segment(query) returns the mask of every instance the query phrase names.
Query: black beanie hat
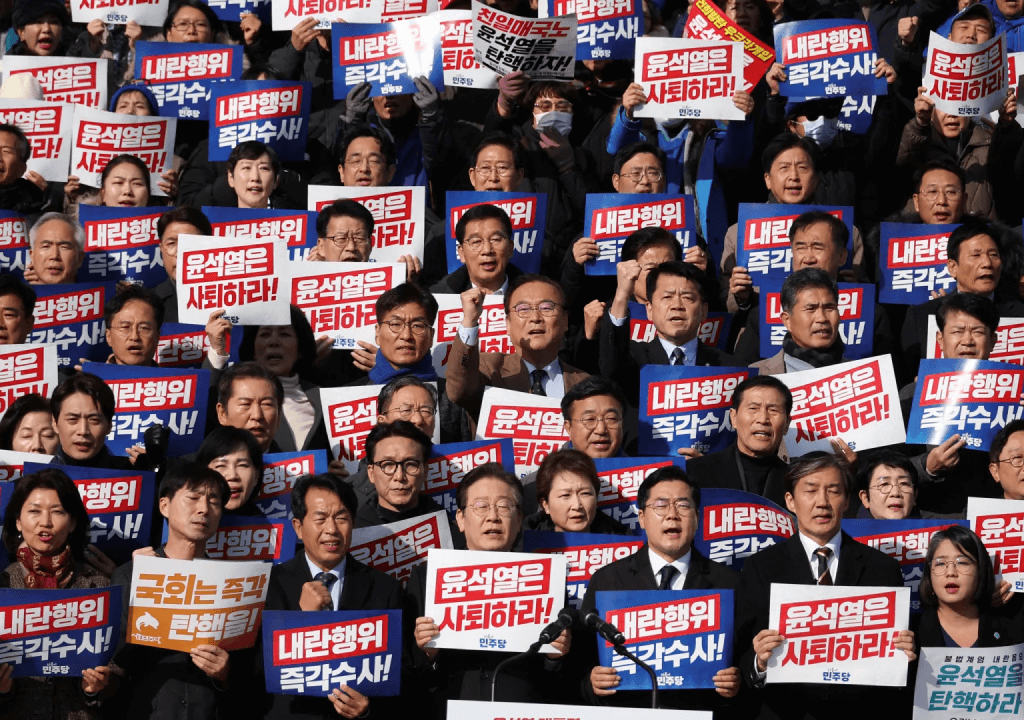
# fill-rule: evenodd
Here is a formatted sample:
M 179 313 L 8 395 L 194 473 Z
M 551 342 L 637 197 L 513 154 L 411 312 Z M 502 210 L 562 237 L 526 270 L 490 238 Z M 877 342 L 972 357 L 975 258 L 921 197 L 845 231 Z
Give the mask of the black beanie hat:
M 28 24 L 48 14 L 55 15 L 62 25 L 68 25 L 70 21 L 64 2 L 60 0 L 17 0 L 12 18 L 14 29 L 22 29 Z

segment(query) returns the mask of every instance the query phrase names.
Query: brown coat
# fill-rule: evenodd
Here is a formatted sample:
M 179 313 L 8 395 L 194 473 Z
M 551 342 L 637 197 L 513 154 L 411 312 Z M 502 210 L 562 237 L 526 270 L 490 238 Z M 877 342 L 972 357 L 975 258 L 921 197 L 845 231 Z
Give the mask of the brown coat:
M 784 358 L 784 350 L 780 349 L 776 354 L 766 359 L 763 359 L 751 364 L 750 367 L 757 368 L 760 375 L 778 375 L 785 374 L 786 370 Z

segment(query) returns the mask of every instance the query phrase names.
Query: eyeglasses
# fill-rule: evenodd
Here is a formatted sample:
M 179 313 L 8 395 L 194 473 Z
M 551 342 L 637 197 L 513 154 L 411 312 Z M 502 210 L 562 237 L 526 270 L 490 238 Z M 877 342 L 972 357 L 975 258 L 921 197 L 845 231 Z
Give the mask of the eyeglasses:
M 931 569 L 934 574 L 943 575 L 948 575 L 948 571 L 950 567 L 955 568 L 957 574 L 973 574 L 975 570 L 976 564 L 971 560 L 965 557 L 959 557 L 951 561 L 941 559 L 932 560 Z
M 556 110 L 560 112 L 572 112 L 573 106 L 571 102 L 563 100 L 555 102 L 542 100 L 534 103 L 534 109 L 544 112 L 549 112 L 553 110 Z
M 593 416 L 588 416 L 577 419 L 571 421 L 579 424 L 588 430 L 594 430 L 600 422 L 604 422 L 605 426 L 610 429 L 618 428 L 622 422 L 622 417 L 615 413 L 610 413 L 601 417 Z
M 1024 466 L 1024 456 L 1014 456 L 1009 458 L 997 460 L 997 464 L 1008 463 L 1015 469 L 1019 469 Z
M 521 303 L 512 307 L 512 311 L 521 319 L 529 319 L 535 312 L 539 310 L 540 314 L 545 317 L 551 317 L 557 314 L 560 306 L 556 303 L 549 301 L 544 301 L 537 305 L 531 305 L 527 303 Z
M 956 188 L 929 188 L 919 192 L 923 197 L 930 202 L 936 201 L 941 193 L 947 200 L 955 201 L 959 200 L 963 193 L 962 189 Z
M 493 505 L 485 501 L 478 501 L 466 507 L 472 509 L 477 516 L 481 518 L 487 517 L 490 513 L 491 507 L 495 508 L 499 516 L 506 517 L 511 516 L 514 510 L 518 509 L 518 506 L 511 502 L 506 500 L 500 500 Z
M 125 338 L 129 337 L 133 329 L 137 329 L 139 336 L 145 338 L 152 337 L 156 331 L 156 327 L 148 323 L 143 323 L 133 324 L 128 322 L 124 322 L 113 325 L 113 328 L 120 336 Z
M 663 172 L 659 169 L 651 167 L 643 169 L 635 169 L 629 172 L 625 172 L 620 175 L 631 180 L 632 182 L 637 183 L 645 176 L 653 182 L 660 182 L 663 177 Z
M 382 155 L 372 154 L 368 156 L 354 155 L 346 158 L 344 164 L 360 166 L 364 164 L 364 160 L 372 168 L 378 168 L 384 165 L 385 160 Z
M 396 335 L 402 332 L 404 328 L 408 326 L 413 334 L 419 336 L 423 336 L 431 327 L 426 322 L 418 320 L 408 321 L 404 321 L 395 318 L 378 324 L 383 326 L 387 326 L 392 333 Z
M 428 420 L 434 417 L 436 412 L 433 407 L 425 406 L 416 407 L 409 405 L 398 408 L 393 408 L 387 411 L 385 415 L 397 414 L 400 419 L 404 420 L 408 420 L 412 417 L 414 413 L 418 413 L 422 418 Z
M 386 476 L 393 476 L 400 466 L 406 475 L 419 475 L 422 471 L 423 467 L 423 463 L 418 460 L 409 459 L 399 462 L 388 460 L 369 464 L 377 466 Z
M 365 234 L 357 233 L 347 233 L 333 236 L 328 236 L 323 238 L 333 243 L 337 248 L 342 249 L 351 244 L 357 248 L 365 248 L 369 243 L 369 239 Z
M 172 28 L 180 32 L 184 32 L 193 27 L 198 33 L 209 29 L 210 25 L 204 20 L 195 21 L 179 20 L 172 23 Z
M 491 177 L 493 171 L 499 177 L 509 177 L 514 173 L 515 169 L 513 166 L 507 165 L 500 165 L 496 166 L 482 166 L 474 167 L 475 172 L 485 178 Z
M 872 487 L 882 494 L 885 495 L 889 495 L 898 484 L 901 493 L 908 494 L 912 494 L 914 490 L 914 487 L 912 483 L 908 481 L 903 481 L 896 484 L 889 481 L 883 481 Z
M 479 253 L 483 248 L 485 242 L 492 248 L 499 248 L 505 245 L 509 240 L 509 236 L 502 234 L 498 234 L 486 239 L 476 236 L 466 239 L 462 242 L 462 246 L 467 248 L 475 253 Z
M 679 514 L 683 515 L 687 514 L 695 508 L 694 503 L 688 499 L 679 499 L 674 501 L 660 500 L 648 504 L 646 507 L 652 509 L 654 513 L 660 517 L 665 517 L 668 513 L 670 507 L 674 507 Z

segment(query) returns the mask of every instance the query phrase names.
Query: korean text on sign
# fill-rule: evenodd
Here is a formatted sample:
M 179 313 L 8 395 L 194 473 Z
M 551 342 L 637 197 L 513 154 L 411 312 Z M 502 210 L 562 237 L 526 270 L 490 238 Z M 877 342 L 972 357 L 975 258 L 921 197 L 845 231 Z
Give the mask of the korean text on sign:
M 158 185 L 161 173 L 170 169 L 173 163 L 176 119 L 140 117 L 78 107 L 75 112 L 73 142 L 71 154 L 71 174 L 78 176 L 83 184 L 100 188 L 102 174 L 111 159 L 122 154 L 130 154 L 140 159 L 150 171 L 150 195 L 165 195 Z
M 378 188 L 319 186 L 310 187 L 309 200 L 309 210 L 319 212 L 337 199 L 351 199 L 363 205 L 373 215 L 374 223 L 370 260 L 375 263 L 385 263 L 398 262 L 403 256 L 414 256 L 423 261 L 425 229 L 424 220 L 426 189 L 421 186 Z
M 540 19 L 523 18 L 473 0 L 474 56 L 479 63 L 501 75 L 519 71 L 527 73 L 534 80 L 571 79 L 574 71 L 577 42 L 577 19 L 575 14 L 559 17 Z
M 78 275 L 79 279 L 85 281 L 115 281 L 128 280 L 153 288 L 167 278 L 159 243 L 157 224 L 164 208 L 114 208 L 99 206 L 82 205 L 78 211 L 86 236 L 85 248 L 86 255 Z
M 154 42 L 141 41 L 136 44 L 135 79 L 146 83 L 156 98 L 162 117 L 208 120 L 212 86 L 223 81 L 241 79 L 243 59 L 242 45 Z
M 675 465 L 681 468 L 685 467 L 685 460 L 679 456 L 671 458 L 639 457 L 635 458 L 596 458 L 595 463 L 599 477 L 598 509 L 613 519 L 625 525 L 635 532 L 639 532 L 636 502 L 639 487 L 645 478 L 657 469 L 671 465 Z
M 144 26 L 160 26 L 167 17 L 169 0 L 71 0 L 71 15 L 73 22 L 85 25 L 94 20 L 100 20 L 107 24 L 126 25 L 130 20 Z
M 344 98 L 350 88 L 370 82 L 372 96 L 384 96 L 417 92 L 412 78 L 426 76 L 437 89 L 443 87 L 444 75 L 441 60 L 440 22 L 436 17 L 426 16 L 389 23 L 362 24 L 336 23 L 332 26 L 332 40 L 334 47 L 333 87 L 336 100 Z
M 377 396 L 383 385 L 369 385 L 338 388 L 321 388 L 320 395 L 333 456 L 343 461 L 350 472 L 355 472 L 365 453 L 365 439 L 377 421 Z
M 497 87 L 498 76 L 494 71 L 479 64 L 474 56 L 472 10 L 443 10 L 437 13 L 441 28 L 442 61 L 445 85 L 452 87 L 465 87 L 485 89 Z
M 838 330 L 844 345 L 844 357 L 851 359 L 860 359 L 873 356 L 875 297 L 875 286 L 867 284 L 837 283 L 838 295 L 838 307 L 840 319 Z M 759 324 L 760 352 L 762 357 L 771 357 L 781 349 L 787 332 L 782 319 L 781 292 L 784 279 L 770 276 L 760 282 Z
M 437 319 L 435 323 L 435 334 L 432 355 L 434 368 L 439 377 L 444 377 L 449 360 L 452 344 L 457 336 L 463 317 L 461 298 L 458 294 L 435 294 L 439 307 Z M 478 327 L 479 333 L 478 347 L 480 352 L 491 352 L 514 353 L 514 347 L 508 332 L 503 302 L 501 296 L 487 295 L 484 300 Z
M 576 15 L 578 25 L 576 60 L 633 59 L 635 41 L 641 34 L 643 18 L 641 2 L 637 0 L 541 0 L 538 9 L 538 17 L 545 18 Z
M 773 275 L 783 277 L 792 271 L 792 252 L 789 235 L 790 228 L 794 220 L 802 213 L 814 210 L 828 212 L 844 222 L 849 230 L 849 241 L 847 247 L 848 260 L 844 267 L 848 267 L 853 254 L 853 208 L 848 206 L 779 205 L 740 203 L 739 210 L 736 256 L 737 265 L 746 267 L 757 283 L 761 276 Z
M 521 476 L 539 466 L 547 455 L 559 449 L 569 438 L 565 430 L 558 399 L 490 387 L 484 390 L 476 439 L 512 439 L 515 451 L 517 473 Z
M 26 169 L 39 173 L 44 179 L 53 182 L 66 182 L 71 155 L 71 143 L 74 107 L 70 104 L 45 101 L 1 98 L 0 103 L 0 122 L 16 126 L 24 132 L 31 145 L 32 151 Z
M 883 280 L 879 290 L 879 302 L 914 305 L 928 301 L 933 293 L 942 290 L 952 293 L 955 282 L 948 272 L 946 250 L 949 235 L 959 225 L 923 225 L 892 223 L 882 223 L 880 241 L 883 253 L 881 267 Z
M 316 213 L 298 210 L 290 210 L 212 207 L 206 205 L 201 209 L 210 221 L 214 236 L 241 239 L 267 240 L 282 237 L 286 242 L 290 261 L 304 261 L 317 244 L 316 221 Z
M 58 347 L 58 362 L 62 368 L 80 364 L 81 358 L 106 360 L 111 351 L 105 340 L 105 327 L 103 311 L 107 298 L 114 297 L 115 283 L 80 283 L 57 285 L 38 285 L 34 287 L 38 296 L 34 312 L 35 323 L 27 340 L 29 344 L 53 343 Z
M 747 115 L 732 102 L 733 95 L 743 87 L 743 45 L 730 41 L 643 37 L 636 41 L 636 62 L 634 68 L 634 82 L 643 86 L 646 102 L 634 111 L 634 116 L 643 117 L 725 120 L 743 120 Z
M 1020 717 L 1024 682 L 1024 643 L 1011 646 L 974 648 L 921 647 L 915 691 L 913 716 L 915 720 L 947 720 L 951 717 L 967 716 L 981 720 L 1011 720 Z
M 727 17 L 721 8 L 710 0 L 697 0 L 690 5 L 690 11 L 683 29 L 683 37 L 704 40 L 726 40 L 743 43 L 744 49 L 744 85 L 742 89 L 749 92 L 761 81 L 775 57 L 774 49 L 749 33 Z
M 269 519 L 291 518 L 290 496 L 296 480 L 302 475 L 323 473 L 327 471 L 327 454 L 325 449 L 283 453 L 274 453 L 264 454 L 264 469 L 262 481 L 253 500 L 263 515 Z
M 0 345 L 0 416 L 4 413 L 16 399 L 28 394 L 38 394 L 45 398 L 50 396 L 56 387 L 58 379 L 57 373 L 58 363 L 56 345 L 21 344 L 19 345 Z
M 780 83 L 780 92 L 787 97 L 829 97 L 883 95 L 887 92 L 886 78 L 876 78 L 874 65 L 877 58 L 877 40 L 874 27 L 866 22 L 846 20 L 805 20 L 777 25 L 774 32 L 775 38 L 776 61 L 787 67 L 787 81 Z
M 567 591 L 570 604 L 579 609 L 586 594 L 589 582 L 598 569 L 636 553 L 645 544 L 642 538 L 626 538 L 616 535 L 585 533 L 527 530 L 524 534 L 524 551 L 537 554 L 562 554 L 567 560 Z
M 469 471 L 481 465 L 494 462 L 502 465 L 508 473 L 515 473 L 514 448 L 512 440 L 473 441 L 461 443 L 435 444 L 427 464 L 426 478 L 422 492 L 431 497 L 447 511 L 453 521 L 457 511 L 456 497 L 459 483 Z
M 1024 593 L 1024 501 L 1015 500 L 970 497 L 968 501 L 967 517 L 973 530 L 983 541 L 992 559 L 994 571 L 997 577 L 997 583 L 1003 581 L 1009 582 L 1014 592 Z
M 350 553 L 352 557 L 369 566 L 393 576 L 405 586 L 413 567 L 425 563 L 429 549 L 449 549 L 453 548 L 447 513 L 442 510 L 429 514 L 393 523 L 370 527 L 358 528 L 353 531 Z
M 792 517 L 781 508 L 759 495 L 732 489 L 709 488 L 701 493 L 701 520 L 694 544 L 700 552 L 714 561 L 740 571 L 746 558 L 793 535 L 795 531 Z
M 696 243 L 696 237 L 693 196 L 687 195 L 657 194 L 645 196 L 645 203 L 638 203 L 629 199 L 633 196 L 616 193 L 603 194 L 588 194 L 584 219 L 584 236 L 593 239 L 598 245 L 599 257 L 584 264 L 587 275 L 615 275 L 623 244 L 628 236 L 644 227 L 660 227 L 672 233 L 684 250 Z
M 108 108 L 107 71 L 108 59 L 83 59 L 60 57 L 19 56 L 6 54 L 3 64 L 3 82 L 16 74 L 29 73 L 39 81 L 43 91 L 43 100 L 66 103 L 80 107 L 103 109 Z
M 1005 33 L 976 45 L 955 43 L 931 31 L 930 36 L 923 85 L 936 108 L 951 115 L 973 117 L 983 117 L 1000 107 L 1006 99 L 1007 81 L 1007 50 Z
M 995 343 L 988 357 L 989 361 L 1016 365 L 1024 365 L 1024 318 L 1010 317 L 1000 318 L 995 335 Z M 927 359 L 944 358 L 943 349 L 937 338 L 938 327 L 935 315 L 929 315 L 927 337 L 934 340 L 927 345 L 926 355 Z
M 248 141 L 258 141 L 274 149 L 282 161 L 304 161 L 307 142 L 311 87 L 310 83 L 300 83 L 264 80 L 214 84 L 211 91 L 210 137 L 208 159 L 212 161 L 226 161 L 237 144 Z
M 547 213 L 547 193 L 541 193 L 449 191 L 446 195 L 447 209 L 445 228 L 448 272 L 456 272 L 463 264 L 461 252 L 456 239 L 455 232 L 459 219 L 472 207 L 483 204 L 495 205 L 505 211 L 512 223 L 513 235 L 513 253 L 511 264 L 524 273 L 540 272 L 541 253 L 544 242 Z

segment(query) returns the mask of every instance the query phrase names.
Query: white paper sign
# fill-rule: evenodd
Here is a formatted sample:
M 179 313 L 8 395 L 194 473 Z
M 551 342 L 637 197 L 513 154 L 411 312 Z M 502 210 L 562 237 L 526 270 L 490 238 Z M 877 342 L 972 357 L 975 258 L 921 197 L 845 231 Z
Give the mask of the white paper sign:
M 272 27 L 273 31 L 291 30 L 302 21 L 310 17 L 316 17 L 319 21 L 316 27 L 320 29 L 330 29 L 332 22 L 341 21 L 351 23 L 380 23 L 385 9 L 385 0 L 271 0 L 271 9 Z
M 504 720 L 508 718 L 531 718 L 539 715 L 538 706 L 542 709 L 543 717 L 554 718 L 572 718 L 576 720 L 622 720 L 626 713 L 619 707 L 579 706 L 544 704 L 540 706 L 536 704 L 449 700 L 447 706 L 447 720 Z M 709 711 L 679 710 L 669 710 L 645 708 L 639 712 L 645 720 L 712 720 L 713 713 Z
M 742 43 L 728 41 L 641 37 L 636 40 L 636 60 L 634 68 L 634 81 L 643 86 L 647 102 L 633 111 L 635 117 L 728 120 L 745 120 L 746 116 L 732 101 L 734 94 L 743 88 L 744 48 Z
M 126 24 L 131 20 L 143 26 L 162 26 L 167 16 L 170 0 L 71 0 L 72 21 L 76 23 L 87 24 L 96 18 L 107 24 Z
M 166 196 L 159 186 L 160 174 L 172 168 L 174 160 L 174 147 L 177 118 L 139 117 L 86 108 L 76 108 L 74 119 L 74 131 L 70 174 L 78 177 L 83 185 L 100 188 L 102 173 L 111 159 L 122 154 L 130 154 L 142 160 L 150 171 L 150 195 Z
M 405 586 L 413 567 L 425 563 L 429 549 L 453 549 L 448 516 L 445 510 L 438 511 L 393 523 L 354 529 L 349 553 L 358 561 L 396 578 Z
M 435 327 L 434 344 L 431 351 L 435 371 L 439 377 L 444 377 L 453 343 L 458 334 L 464 316 L 460 294 L 435 294 L 435 299 L 438 303 L 439 309 Z M 478 346 L 480 352 L 501 352 L 511 354 L 515 350 L 508 332 L 502 296 L 488 295 L 484 299 L 482 312 L 479 321 L 479 341 Z
M 429 550 L 428 555 L 425 612 L 439 627 L 439 636 L 429 643 L 427 647 L 505 652 L 523 652 L 536 642 L 540 633 L 565 605 L 566 559 L 564 555 L 543 555 L 522 553 L 457 550 Z M 540 652 L 552 651 L 551 645 L 544 645 Z
M 476 439 L 513 439 L 516 473 L 521 478 L 536 469 L 547 455 L 561 448 L 569 439 L 558 399 L 486 386 L 483 395 Z
M 792 390 L 794 401 L 790 427 L 785 440 L 787 449 L 792 456 L 801 456 L 814 451 L 832 452 L 830 438 L 841 438 L 857 451 L 905 442 L 906 434 L 891 357 L 887 355 L 776 376 Z
M 235 325 L 289 325 L 291 320 L 288 298 L 289 286 L 287 245 L 285 239 L 240 239 L 191 235 L 180 235 L 176 276 L 179 322 L 206 325 L 211 313 L 220 309 L 226 310 L 225 317 Z
M 996 332 L 996 340 L 988 360 L 1018 365 L 1024 365 L 1024 318 L 1016 317 L 1006 317 L 1000 319 Z M 943 358 L 944 354 L 936 339 L 938 328 L 935 315 L 929 315 L 927 333 L 928 343 L 925 349 L 927 359 Z
M 19 344 L 15 345 L 0 345 L 0 418 L 17 399 L 27 394 L 37 394 L 44 398 L 50 397 L 58 382 L 58 356 L 56 344 Z
M 981 117 L 999 108 L 1006 99 L 1007 81 L 1007 54 L 1005 32 L 981 44 L 974 45 L 955 43 L 931 31 L 929 35 L 929 44 L 923 86 L 937 109 L 952 115 L 972 117 Z
M 70 163 L 74 114 L 74 106 L 66 103 L 17 99 L 0 98 L 0 122 L 15 125 L 24 132 L 32 147 L 32 153 L 26 169 L 39 173 L 45 180 L 52 182 L 66 182 Z
M 23 467 L 25 463 L 33 463 L 48 464 L 52 462 L 53 456 L 44 454 L 28 453 L 5 450 L 0 450 L 0 482 L 8 482 L 16 480 L 22 476 Z
M 1014 500 L 968 497 L 967 516 L 973 530 L 982 540 L 992 559 L 997 585 L 1003 581 L 1008 581 L 1016 593 L 1024 593 L 1024 514 L 1024 500 Z
M 771 583 L 768 627 L 778 630 L 786 638 L 769 659 L 766 682 L 853 685 L 906 686 L 909 658 L 903 651 L 894 647 L 893 642 L 898 632 L 909 628 L 910 588 L 833 586 Z
M 409 187 L 387 187 L 309 186 L 308 210 L 318 212 L 338 199 L 350 199 L 360 203 L 370 211 L 374 219 L 373 245 L 369 261 L 382 263 L 397 262 L 402 256 L 413 255 L 423 261 L 425 229 L 425 188 L 421 186 Z
M 479 64 L 474 56 L 472 10 L 444 10 L 436 13 L 441 25 L 442 51 L 442 60 L 444 71 L 444 82 L 446 86 L 492 89 L 497 87 L 498 76 L 494 71 Z
M 475 58 L 479 64 L 503 76 L 518 71 L 526 72 L 532 80 L 571 80 L 574 75 L 578 23 L 575 14 L 543 19 L 530 19 L 507 13 L 473 0 L 473 46 Z
M 1021 678 L 1021 667 L 1024 660 L 1024 644 L 1009 646 L 978 648 L 923 647 L 919 649 L 919 661 L 914 701 L 913 720 L 948 720 L 952 718 L 967 720 L 1015 720 L 1020 717 L 1022 701 Z
M 19 56 L 7 54 L 2 59 L 2 82 L 6 82 L 11 76 L 22 73 L 30 73 L 39 81 L 43 91 L 43 100 L 69 103 L 84 108 L 106 109 L 108 105 L 108 82 L 107 59 L 84 59 L 63 57 Z

